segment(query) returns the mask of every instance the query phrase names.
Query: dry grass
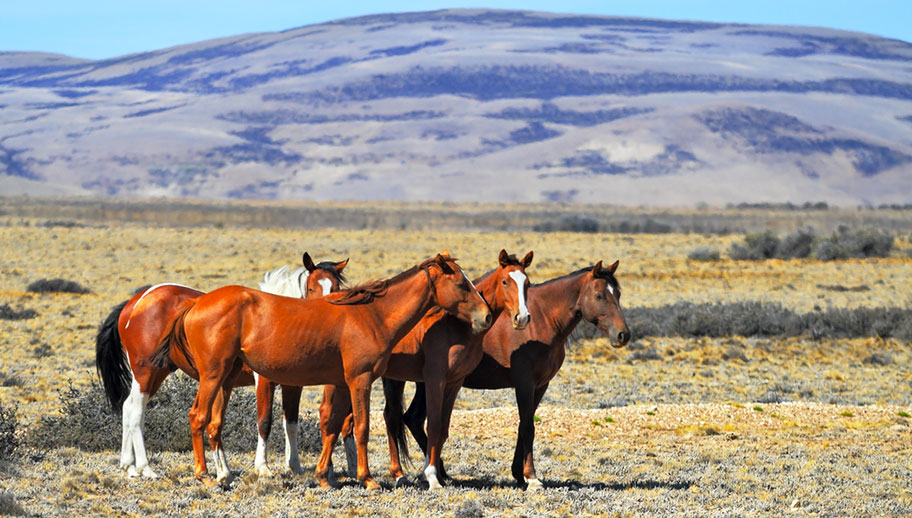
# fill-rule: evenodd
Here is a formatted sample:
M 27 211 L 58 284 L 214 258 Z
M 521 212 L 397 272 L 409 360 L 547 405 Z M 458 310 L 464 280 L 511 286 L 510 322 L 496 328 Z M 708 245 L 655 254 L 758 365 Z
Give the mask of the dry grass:
M 510 392 L 463 391 L 445 455 L 457 485 L 439 495 L 413 489 L 368 496 L 350 481 L 341 491 L 319 491 L 311 475 L 260 480 L 249 475 L 253 451 L 229 452 L 238 476 L 230 490 L 204 490 L 192 479 L 189 452 L 152 453 L 161 481 L 128 480 L 117 469 L 117 452 L 89 453 L 67 447 L 48 451 L 20 446 L 17 462 L 0 465 L 0 509 L 45 515 L 252 514 L 321 515 L 355 514 L 506 515 L 778 515 L 794 509 L 807 514 L 888 515 L 912 512 L 909 414 L 912 410 L 912 364 L 908 343 L 875 339 L 828 340 L 719 338 L 715 339 L 642 338 L 626 350 L 612 350 L 604 339 L 580 340 L 571 349 L 538 414 L 536 453 L 546 492 L 530 495 L 512 488 L 509 470 L 517 422 Z M 161 228 L 111 222 L 101 226 L 42 226 L 44 219 L 0 216 L 0 306 L 37 311 L 35 318 L 0 321 L 1 376 L 21 381 L 0 387 L 0 401 L 17 404 L 20 423 L 28 428 L 62 407 L 58 394 L 70 378 L 80 388 L 94 377 L 93 344 L 97 324 L 139 285 L 175 281 L 208 290 L 228 283 L 255 285 L 265 271 L 283 264 L 296 264 L 305 249 L 317 260 L 352 258 L 347 274 L 354 282 L 389 276 L 446 247 L 473 276 L 492 268 L 501 247 L 518 254 L 533 249 L 532 281 L 542 281 L 602 259 L 619 259 L 625 306 L 658 306 L 679 301 L 705 302 L 772 301 L 797 311 L 834 307 L 912 306 L 912 261 L 907 240 L 899 240 L 890 258 L 827 262 L 810 259 L 761 262 L 689 261 L 687 255 L 698 246 L 726 250 L 742 236 L 580 234 L 527 232 Z M 373 472 L 386 473 L 380 394 L 375 394 L 371 444 Z M 26 286 L 43 278 L 64 278 L 91 289 L 91 294 L 29 293 Z M 314 416 L 319 389 L 306 389 L 301 407 L 306 422 Z M 832 290 L 832 285 L 867 286 L 867 290 Z M 305 470 L 313 467 L 317 457 L 304 453 Z M 889 356 L 890 361 L 867 361 L 875 352 Z M 345 465 L 337 452 L 336 467 Z

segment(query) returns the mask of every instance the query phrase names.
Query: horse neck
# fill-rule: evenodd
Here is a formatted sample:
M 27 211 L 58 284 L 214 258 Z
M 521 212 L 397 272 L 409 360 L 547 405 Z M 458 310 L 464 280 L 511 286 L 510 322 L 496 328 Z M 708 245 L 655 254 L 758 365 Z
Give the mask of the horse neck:
M 535 301 L 539 314 L 532 317 L 532 324 L 538 327 L 543 324 L 547 329 L 548 340 L 543 340 L 553 345 L 564 344 L 569 336 L 581 320 L 581 314 L 578 307 L 578 301 L 587 271 L 579 274 L 569 276 L 551 281 L 545 284 L 530 288 L 529 301 Z
M 476 288 L 488 304 L 495 322 L 497 318 L 506 308 L 497 298 L 498 280 L 499 276 L 491 274 L 476 283 Z
M 375 299 L 369 304 L 379 317 L 379 331 L 394 344 L 401 340 L 435 304 L 431 286 L 429 282 L 430 276 L 421 270 L 409 277 L 389 286 L 383 296 Z

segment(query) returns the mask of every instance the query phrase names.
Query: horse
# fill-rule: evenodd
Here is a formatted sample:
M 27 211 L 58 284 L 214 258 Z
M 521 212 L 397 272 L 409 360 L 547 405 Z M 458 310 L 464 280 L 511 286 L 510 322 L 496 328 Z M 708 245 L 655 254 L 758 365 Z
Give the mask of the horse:
M 477 367 L 464 380 L 463 387 L 484 390 L 514 388 L 520 420 L 511 472 L 518 485 L 532 491 L 541 489 L 542 485 L 536 474 L 533 458 L 534 414 L 551 381 L 563 364 L 567 339 L 582 319 L 593 324 L 610 339 L 611 345 L 616 348 L 624 347 L 632 337 L 620 306 L 621 289 L 615 276 L 619 260 L 605 268 L 600 261 L 594 265 L 529 288 L 528 306 L 532 316 L 530 325 L 519 331 L 511 329 L 509 319 L 501 316 L 483 338 L 484 355 Z M 425 387 L 417 383 L 415 395 L 405 415 L 399 414 L 423 451 L 427 451 L 428 438 L 422 429 L 425 418 Z M 440 472 L 446 477 L 441 463 Z
M 120 464 L 131 477 L 143 476 L 157 479 L 157 475 L 149 465 L 142 432 L 146 405 L 172 370 L 157 368 L 150 363 L 150 359 L 182 304 L 200 296 L 204 292 L 182 285 L 169 283 L 156 285 L 139 291 L 130 299 L 115 306 L 99 327 L 96 339 L 96 370 L 102 381 L 107 398 L 115 413 L 121 412 L 123 426 Z M 266 273 L 260 285 L 261 289 L 294 297 L 315 296 L 338 290 L 344 279 L 342 272 L 348 260 L 338 262 L 324 261 L 315 265 L 306 251 L 303 255 L 303 267 L 291 272 L 285 267 Z M 286 438 L 286 462 L 293 471 L 301 473 L 296 441 L 298 410 L 301 389 L 297 387 L 283 387 L 283 404 Z M 258 428 L 262 430 L 272 423 L 272 402 L 264 397 L 263 404 L 258 409 Z M 248 368 L 236 380 L 237 386 L 253 385 L 257 378 Z M 199 378 L 192 362 L 183 362 L 179 360 L 174 364 L 192 377 Z M 259 384 L 267 387 L 275 384 Z
M 162 368 L 176 357 L 192 357 L 199 372 L 200 386 L 189 415 L 194 456 L 194 475 L 208 486 L 224 482 L 230 474 L 221 440 L 221 428 L 225 404 L 215 405 L 218 394 L 228 392 L 243 364 L 277 383 L 297 386 L 330 384 L 348 388 L 351 397 L 358 455 L 357 480 L 370 490 L 381 489 L 370 475 L 367 456 L 371 383 L 385 371 L 391 350 L 432 306 L 437 306 L 471 324 L 474 333 L 487 329 L 494 322 L 488 305 L 453 258 L 438 254 L 388 280 L 371 282 L 318 299 L 290 299 L 238 286 L 223 287 L 185 303 L 155 354 L 153 362 Z M 315 471 L 322 488 L 332 486 L 326 477 L 328 454 L 334 445 L 324 436 L 322 454 Z M 204 429 L 215 455 L 217 473 L 214 481 L 209 477 L 203 446 Z
M 423 381 L 426 388 L 427 430 L 430 447 L 424 474 L 430 489 L 442 488 L 435 473 L 444 443 L 448 436 L 449 423 L 454 403 L 464 378 L 477 366 L 483 356 L 482 341 L 485 333 L 473 333 L 469 325 L 433 307 L 420 321 L 392 350 L 383 381 L 386 404 L 384 411 L 390 455 L 390 472 L 399 487 L 410 484 L 401 468 L 399 448 L 403 449 L 408 460 L 408 451 L 401 425 L 402 395 L 406 381 Z M 488 303 L 495 321 L 503 312 L 509 315 L 509 321 L 514 329 L 521 330 L 528 325 L 530 317 L 525 300 L 529 283 L 525 270 L 531 264 L 533 255 L 531 251 L 521 260 L 501 249 L 498 258 L 498 267 L 475 281 L 476 287 Z M 344 393 L 336 396 L 331 385 L 324 390 L 324 400 L 320 407 L 321 429 L 337 435 L 342 424 L 340 417 L 351 411 Z M 347 448 L 346 453 L 348 460 L 354 457 Z

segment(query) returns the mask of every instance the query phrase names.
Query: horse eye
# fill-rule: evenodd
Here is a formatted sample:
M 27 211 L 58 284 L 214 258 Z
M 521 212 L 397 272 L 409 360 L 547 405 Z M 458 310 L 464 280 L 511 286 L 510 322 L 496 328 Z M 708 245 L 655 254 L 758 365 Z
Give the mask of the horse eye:
M 502 279 L 502 283 L 505 287 L 508 284 L 506 279 L 504 279 L 503 281 Z
M 595 298 L 598 300 L 603 300 L 604 298 L 604 296 L 600 293 L 599 293 L 595 295 Z

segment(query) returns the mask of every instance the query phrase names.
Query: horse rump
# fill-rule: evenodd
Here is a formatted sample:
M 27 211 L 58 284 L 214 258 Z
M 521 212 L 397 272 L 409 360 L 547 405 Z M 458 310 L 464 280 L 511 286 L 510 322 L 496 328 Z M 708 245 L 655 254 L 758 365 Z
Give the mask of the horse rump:
M 172 349 L 176 350 L 186 358 L 191 365 L 193 364 L 186 337 L 184 326 L 184 321 L 186 316 L 190 309 L 195 305 L 196 299 L 191 299 L 184 302 L 182 307 L 179 308 L 175 317 L 168 331 L 154 352 L 149 359 L 149 363 L 154 367 L 162 369 L 167 369 L 172 372 L 177 369 L 177 365 L 172 358 Z

